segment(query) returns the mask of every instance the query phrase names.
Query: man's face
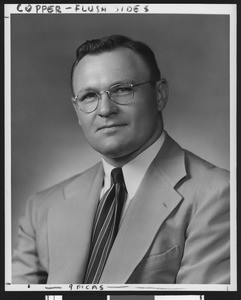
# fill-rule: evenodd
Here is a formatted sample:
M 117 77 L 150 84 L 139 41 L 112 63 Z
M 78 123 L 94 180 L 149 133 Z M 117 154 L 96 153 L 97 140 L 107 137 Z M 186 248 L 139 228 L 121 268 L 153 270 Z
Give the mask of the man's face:
M 159 112 L 163 109 L 165 100 L 161 99 L 162 91 L 161 93 L 162 85 L 158 84 L 155 85 L 148 83 L 135 88 L 134 96 L 131 102 L 126 105 L 118 105 L 111 100 L 106 93 L 103 94 L 96 111 L 87 114 L 78 109 L 76 105 L 74 105 L 81 126 L 84 134 L 87 140 L 92 147 L 108 159 L 115 160 L 123 158 L 134 157 L 152 144 L 160 134 L 162 130 L 162 122 Z M 115 84 L 120 82 L 141 83 L 151 80 L 149 71 L 141 57 L 129 49 L 123 48 L 119 48 L 115 50 L 95 55 L 86 55 L 78 64 L 74 72 L 73 81 L 73 87 L 75 95 L 82 90 L 87 90 L 100 91 L 107 90 Z

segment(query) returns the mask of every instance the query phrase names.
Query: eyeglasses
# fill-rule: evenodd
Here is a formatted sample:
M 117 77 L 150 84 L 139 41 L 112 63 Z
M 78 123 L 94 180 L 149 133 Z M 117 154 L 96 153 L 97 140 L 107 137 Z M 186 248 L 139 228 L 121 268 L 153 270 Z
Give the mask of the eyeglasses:
M 126 105 L 131 102 L 134 97 L 135 88 L 138 86 L 143 85 L 149 83 L 155 83 L 155 81 L 148 81 L 146 82 L 137 84 L 131 83 L 119 83 L 114 85 L 108 90 L 98 92 L 92 91 L 79 91 L 77 95 L 72 98 L 72 100 L 77 106 L 80 110 L 86 113 L 90 113 L 96 110 L 103 94 L 106 93 L 111 100 L 117 104 L 122 105 Z

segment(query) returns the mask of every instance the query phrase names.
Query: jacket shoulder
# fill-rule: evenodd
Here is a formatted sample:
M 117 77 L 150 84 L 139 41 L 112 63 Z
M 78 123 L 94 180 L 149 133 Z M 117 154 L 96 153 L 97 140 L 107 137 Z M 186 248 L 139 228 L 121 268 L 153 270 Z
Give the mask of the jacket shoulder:
M 65 200 L 64 193 L 65 188 L 70 185 L 77 181 L 81 183 L 82 182 L 83 186 L 89 179 L 95 175 L 97 171 L 100 167 L 101 163 L 97 163 L 97 164 L 82 172 L 64 180 L 50 187 L 40 191 L 34 194 L 28 199 L 27 206 L 30 210 L 39 211 L 44 210 L 49 207 L 57 204 Z
M 209 162 L 198 156 L 187 150 L 184 150 L 185 154 L 185 160 L 186 170 L 188 178 L 193 179 L 197 178 L 195 179 L 200 183 L 204 182 L 208 185 L 213 185 L 213 187 L 217 187 L 224 184 L 229 184 L 230 180 L 230 172 L 227 170 L 223 168 L 217 166 Z

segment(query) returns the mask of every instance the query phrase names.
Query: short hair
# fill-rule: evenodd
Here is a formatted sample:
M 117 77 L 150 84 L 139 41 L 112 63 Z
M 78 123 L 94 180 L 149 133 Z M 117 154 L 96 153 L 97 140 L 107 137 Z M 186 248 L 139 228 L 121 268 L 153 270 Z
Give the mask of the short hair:
M 76 53 L 76 60 L 72 66 L 71 75 L 71 80 L 72 94 L 73 92 L 73 77 L 74 71 L 77 66 L 79 62 L 84 56 L 88 54 L 93 55 L 111 51 L 121 47 L 128 48 L 139 55 L 143 60 L 149 69 L 151 74 L 151 80 L 156 81 L 160 80 L 161 74 L 157 64 L 155 56 L 151 48 L 144 43 L 140 41 L 135 41 L 125 36 L 121 35 L 113 35 L 104 37 L 97 39 L 87 40 L 77 48 Z

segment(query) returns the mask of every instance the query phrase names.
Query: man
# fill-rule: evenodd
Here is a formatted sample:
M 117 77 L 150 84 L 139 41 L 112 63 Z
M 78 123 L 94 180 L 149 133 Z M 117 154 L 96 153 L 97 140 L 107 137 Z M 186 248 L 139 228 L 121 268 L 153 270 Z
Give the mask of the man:
M 157 284 L 228 284 L 230 279 L 229 216 L 229 175 L 227 171 L 218 168 L 180 147 L 163 129 L 162 112 L 166 104 L 168 96 L 167 81 L 161 76 L 152 50 L 144 44 L 122 36 L 112 36 L 104 38 L 87 41 L 78 48 L 76 61 L 72 70 L 73 105 L 83 132 L 88 142 L 102 157 L 102 162 L 84 172 L 34 196 L 28 202 L 25 217 L 21 220 L 19 245 L 13 257 L 13 283 L 99 283 L 130 284 L 134 283 Z

